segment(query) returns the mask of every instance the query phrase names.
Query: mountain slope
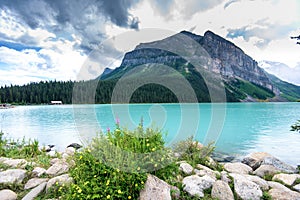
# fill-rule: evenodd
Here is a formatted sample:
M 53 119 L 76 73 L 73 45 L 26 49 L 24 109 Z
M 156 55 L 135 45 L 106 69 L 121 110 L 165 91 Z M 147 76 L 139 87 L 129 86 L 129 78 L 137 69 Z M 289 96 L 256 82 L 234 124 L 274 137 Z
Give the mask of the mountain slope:
M 250 57 L 234 44 L 208 30 L 203 37 L 186 31 L 182 32 L 161 40 L 148 43 L 139 44 L 133 51 L 126 53 L 120 66 L 108 74 L 101 75 L 101 80 L 118 80 L 125 75 L 125 77 L 135 79 L 142 79 L 153 73 L 157 70 L 159 65 L 165 65 L 175 70 L 189 82 L 195 92 L 199 102 L 207 102 L 211 101 L 211 88 L 220 93 L 224 84 L 227 98 L 219 101 L 247 101 L 272 100 L 275 96 L 282 95 L 289 90 L 283 88 L 282 83 L 278 84 L 275 80 L 270 78 L 263 69 L 259 67 L 257 62 Z M 177 74 L 163 71 L 158 73 L 158 77 L 168 77 L 172 76 L 174 79 Z M 294 100 L 298 98 L 298 89 L 293 93 L 288 93 L 288 100 Z M 285 87 L 293 87 L 295 86 L 289 85 Z M 280 91 L 279 85 L 283 91 Z M 141 93 L 141 91 L 136 92 Z

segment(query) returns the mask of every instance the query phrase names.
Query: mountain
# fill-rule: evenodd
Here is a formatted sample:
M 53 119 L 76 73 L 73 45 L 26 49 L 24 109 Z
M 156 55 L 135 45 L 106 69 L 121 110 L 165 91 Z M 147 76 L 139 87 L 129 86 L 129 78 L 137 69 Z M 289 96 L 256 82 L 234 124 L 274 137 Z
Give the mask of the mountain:
M 299 80 L 300 74 L 300 66 L 295 66 L 297 67 L 292 68 L 287 65 L 283 63 L 270 61 L 261 61 L 258 63 L 260 67 L 270 74 L 277 76 L 279 78 L 284 81 L 289 82 L 293 84 L 300 85 L 300 78 Z
M 108 74 L 102 74 L 100 80 L 118 80 L 125 77 L 132 82 L 133 80 L 142 79 L 150 74 L 155 74 L 154 79 L 158 77 L 167 80 L 175 79 L 183 76 L 191 85 L 196 94 L 199 102 L 207 102 L 211 101 L 210 96 L 211 88 L 214 88 L 217 92 L 221 92 L 221 87 L 225 86 L 226 97 L 225 101 L 256 101 L 265 100 L 272 101 L 295 100 L 300 98 L 298 90 L 300 87 L 286 83 L 267 74 L 263 69 L 259 67 L 258 63 L 249 56 L 241 49 L 231 42 L 210 31 L 208 31 L 202 36 L 185 31 L 161 40 L 148 43 L 141 43 L 132 51 L 126 53 L 120 66 Z M 161 92 L 162 86 L 158 84 L 149 83 L 154 91 L 150 91 L 154 94 L 156 89 Z M 147 85 L 137 89 L 133 94 L 143 94 Z M 163 70 L 162 65 L 174 70 Z M 293 92 L 288 92 L 289 88 L 293 88 Z M 218 79 L 218 74 L 222 77 Z
M 113 71 L 113 69 L 109 68 L 105 68 L 103 72 L 97 79 L 101 79 L 102 77 L 107 75 Z

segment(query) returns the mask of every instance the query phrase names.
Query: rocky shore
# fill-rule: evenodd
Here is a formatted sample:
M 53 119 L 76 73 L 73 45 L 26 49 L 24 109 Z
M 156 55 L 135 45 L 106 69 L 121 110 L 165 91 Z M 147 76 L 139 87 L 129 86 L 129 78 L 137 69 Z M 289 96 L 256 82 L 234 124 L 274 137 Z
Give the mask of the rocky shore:
M 195 168 L 185 161 L 178 162 L 178 166 L 182 174 L 177 176 L 182 183 L 183 190 L 190 196 L 201 199 L 208 191 L 213 199 L 226 200 L 240 199 L 247 200 L 271 199 L 278 200 L 295 200 L 300 199 L 300 175 L 298 169 L 283 162 L 269 154 L 262 152 L 253 153 L 243 158 L 241 162 L 234 162 L 220 163 L 223 170 L 217 171 L 207 167 L 217 165 L 217 162 L 211 157 L 207 166 L 199 164 Z M 13 159 L 4 157 L 0 157 L 0 186 L 1 184 L 0 197 L 1 200 L 14 200 L 19 199 L 26 200 L 30 200 L 34 199 L 41 194 L 46 193 L 54 186 L 71 184 L 74 180 L 68 173 L 69 169 L 75 163 L 72 159 L 77 149 L 71 147 L 67 147 L 64 152 L 58 154 L 51 159 L 49 167 L 46 169 L 39 166 L 35 163 L 29 162 L 25 159 Z M 158 200 L 178 199 L 180 190 L 153 175 L 149 174 L 144 188 L 140 193 L 140 200 L 149 200 L 154 198 Z M 22 187 L 21 195 L 10 186 L 15 184 Z

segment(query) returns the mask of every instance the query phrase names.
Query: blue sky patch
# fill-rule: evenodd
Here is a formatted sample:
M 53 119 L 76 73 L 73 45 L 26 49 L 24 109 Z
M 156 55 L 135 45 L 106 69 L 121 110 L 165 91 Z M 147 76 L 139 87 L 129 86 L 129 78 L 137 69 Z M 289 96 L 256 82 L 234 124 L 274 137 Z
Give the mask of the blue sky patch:
M 28 46 L 18 43 L 14 43 L 6 41 L 1 41 L 0 39 L 0 47 L 4 46 L 5 47 L 16 50 L 17 51 L 21 51 L 27 49 L 32 49 L 38 51 L 42 49 L 43 48 L 39 47 Z

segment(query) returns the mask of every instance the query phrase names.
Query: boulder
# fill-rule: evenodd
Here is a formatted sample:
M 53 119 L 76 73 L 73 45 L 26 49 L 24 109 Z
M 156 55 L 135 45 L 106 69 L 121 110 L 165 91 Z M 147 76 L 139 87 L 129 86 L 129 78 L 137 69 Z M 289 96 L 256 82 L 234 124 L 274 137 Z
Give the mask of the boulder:
M 56 163 L 59 163 L 64 162 L 60 159 L 58 158 L 54 158 L 50 160 L 50 164 L 53 165 Z
M 232 173 L 229 175 L 232 176 L 234 180 L 234 190 L 238 196 L 240 198 L 244 200 L 260 200 L 263 194 L 262 191 L 259 186 L 255 183 L 249 180 L 244 176 L 240 174 L 236 174 Z
M 277 182 L 272 181 L 268 181 L 268 184 L 270 188 L 274 189 L 283 190 L 287 190 L 287 191 L 290 189 L 285 186 Z
M 48 178 L 33 178 L 29 180 L 28 180 L 24 187 L 25 190 L 33 188 L 43 183 L 48 181 Z
M 234 200 L 234 196 L 232 191 L 227 183 L 223 181 L 219 180 L 213 184 L 211 195 L 213 199 L 214 198 L 221 200 Z
M 47 183 L 46 187 L 46 191 L 50 190 L 48 189 L 50 188 L 55 184 L 57 183 L 59 185 L 65 184 L 69 184 L 73 182 L 73 178 L 68 175 L 69 174 L 63 174 L 65 175 L 61 175 L 50 179 Z
M 0 199 L 3 200 L 16 200 L 17 198 L 17 194 L 14 192 L 8 189 L 3 189 L 5 190 L 0 190 Z
M 221 174 L 221 180 L 227 183 L 230 183 L 231 181 L 231 179 L 229 177 L 227 172 L 226 171 L 222 171 Z
M 32 172 L 32 175 L 36 177 L 39 177 L 46 173 L 46 169 L 39 167 L 35 167 Z
M 294 186 L 293 185 L 293 189 L 299 192 L 300 192 L 300 184 L 298 184 Z
M 33 189 L 22 198 L 22 200 L 34 200 L 37 196 L 43 192 L 47 184 L 48 183 L 44 182 L 42 183 Z
M 177 196 L 181 195 L 179 189 L 166 183 L 155 176 L 149 174 L 146 181 L 144 189 L 140 191 L 140 200 L 170 200 L 172 199 L 171 195 L 171 191 L 176 191 L 175 193 L 175 197 L 177 193 Z
M 68 172 L 69 168 L 69 167 L 68 163 L 64 162 L 58 162 L 54 164 L 46 170 L 46 174 L 53 176 L 55 176 Z
M 252 168 L 245 164 L 237 162 L 238 163 L 227 163 L 224 165 L 224 169 L 227 171 L 231 173 L 244 174 L 248 174 L 253 172 Z
M 200 177 L 196 175 L 192 175 L 192 176 L 185 177 L 182 182 L 183 184 L 183 190 L 187 192 L 190 196 L 193 196 L 204 197 L 203 189 L 204 190 L 210 188 L 211 188 L 215 180 L 210 177 L 206 175 L 202 177 Z
M 271 165 L 273 166 L 278 170 L 284 173 L 298 173 L 298 170 L 294 167 L 287 164 L 272 156 L 273 157 L 266 157 L 262 160 L 261 165 Z
M 268 192 L 269 194 L 272 198 L 272 200 L 300 200 L 300 194 L 297 192 L 289 190 L 272 189 Z
M 199 168 L 194 170 L 195 174 L 199 176 L 203 176 L 207 175 L 214 179 L 215 180 L 217 180 L 216 176 L 220 176 L 221 175 L 220 172 L 216 171 L 214 171 L 211 169 L 203 165 L 199 164 L 195 167 Z M 199 169 L 201 170 L 198 170 Z
M 266 157 L 270 157 L 273 156 L 265 152 L 254 152 L 256 153 L 252 153 L 248 155 L 244 158 L 243 157 L 242 163 L 243 163 L 249 166 L 254 170 L 258 168 L 261 164 L 262 160 Z
M 184 162 L 185 163 L 181 163 L 179 167 L 180 171 L 181 171 L 185 174 L 187 175 L 191 175 L 193 171 L 193 167 L 189 164 Z
M 0 183 L 6 184 L 21 183 L 26 176 L 26 170 L 18 169 L 8 169 L 8 170 L 0 172 Z
M 289 186 L 293 185 L 294 182 L 299 178 L 300 178 L 300 174 L 278 174 L 274 175 L 274 176 L 272 180 L 275 181 L 281 181 L 285 184 Z
M 279 170 L 273 166 L 271 165 L 261 165 L 260 167 L 256 169 L 253 173 L 254 174 L 262 178 L 267 175 L 269 175 L 273 176 L 277 173 L 281 171 Z
M 257 176 L 249 175 L 244 175 L 247 179 L 257 184 L 261 189 L 262 190 L 266 191 L 267 190 L 269 189 L 269 185 L 267 181 Z
M 7 159 L 2 162 L 3 164 L 8 166 L 12 168 L 19 168 L 17 167 L 23 168 L 27 165 L 27 161 L 24 159 L 14 159 L 8 158 L 10 159 Z
M 71 156 L 73 156 L 74 155 L 76 150 L 75 149 L 74 147 L 68 147 L 65 149 L 65 153 Z

